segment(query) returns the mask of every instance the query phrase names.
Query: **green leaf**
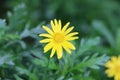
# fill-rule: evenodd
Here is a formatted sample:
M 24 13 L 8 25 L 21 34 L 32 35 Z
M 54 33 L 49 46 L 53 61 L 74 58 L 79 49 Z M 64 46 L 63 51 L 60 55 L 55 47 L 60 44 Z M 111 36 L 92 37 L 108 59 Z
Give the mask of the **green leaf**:
M 24 80 L 18 76 L 19 75 L 14 75 L 15 79 L 18 80 Z
M 13 29 L 19 31 L 23 29 L 24 25 L 25 22 L 27 18 L 26 17 L 27 14 L 26 5 L 23 3 L 20 4 L 14 7 L 14 10 L 12 14 L 12 12 L 8 12 L 9 25 L 11 28 L 10 27 L 11 31 Z
M 0 19 L 0 28 L 3 27 L 7 26 L 6 25 L 5 19 Z
M 115 46 L 118 54 L 119 52 L 120 54 L 120 28 L 119 28 L 116 33 L 116 42 L 115 40 L 116 44 Z
M 85 68 L 89 68 L 87 67 L 94 69 L 99 69 L 101 67 L 98 67 L 104 65 L 104 64 L 108 59 L 109 58 L 105 55 L 99 56 L 98 55 L 96 52 L 94 55 L 90 57 L 90 56 L 85 57 L 78 65 L 74 66 L 71 70 L 81 70 Z
M 94 38 L 92 38 L 87 40 L 85 39 L 81 39 L 80 46 L 76 56 L 79 56 L 86 52 L 90 50 L 94 47 L 98 45 L 100 42 L 100 38 L 98 37 Z
M 17 72 L 18 70 L 18 74 L 24 74 L 29 75 L 29 73 L 30 73 L 28 69 L 20 67 L 19 65 L 18 67 L 16 67 Z
M 71 80 L 80 80 L 78 79 L 83 80 L 96 80 L 91 77 L 78 75 L 76 75 L 72 77 L 74 78 Z
M 103 35 L 105 39 L 106 37 L 106 40 L 111 44 L 109 45 L 114 46 L 115 42 L 114 44 L 115 41 L 113 36 L 110 31 L 102 21 L 94 20 L 92 23 L 92 25 L 96 31 L 97 31 L 102 35 Z
M 48 59 L 44 57 L 45 58 L 39 59 L 37 59 L 37 58 L 33 60 L 34 64 L 39 65 L 42 67 L 49 68 L 47 69 L 53 70 L 54 68 L 54 70 L 57 69 L 58 69 L 58 65 L 56 65 L 54 61 L 52 59 L 48 60 Z
M 11 65 L 11 66 L 14 65 L 13 58 L 12 60 L 12 55 L 8 54 L 6 54 L 2 56 L 0 54 L 0 66 Z

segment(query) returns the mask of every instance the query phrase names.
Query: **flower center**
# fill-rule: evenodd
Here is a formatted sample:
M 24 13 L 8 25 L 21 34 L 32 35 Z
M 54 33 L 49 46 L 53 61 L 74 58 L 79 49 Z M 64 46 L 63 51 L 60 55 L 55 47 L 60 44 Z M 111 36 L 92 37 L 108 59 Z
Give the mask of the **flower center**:
M 54 37 L 54 41 L 58 43 L 63 41 L 64 39 L 64 35 L 60 33 L 56 33 Z

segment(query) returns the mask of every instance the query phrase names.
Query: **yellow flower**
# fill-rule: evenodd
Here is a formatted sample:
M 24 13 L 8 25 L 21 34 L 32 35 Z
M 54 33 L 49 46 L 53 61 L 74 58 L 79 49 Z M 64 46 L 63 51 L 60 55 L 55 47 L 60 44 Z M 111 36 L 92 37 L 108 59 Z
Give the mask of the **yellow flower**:
M 47 43 L 45 47 L 44 48 L 44 53 L 45 53 L 51 49 L 52 49 L 51 52 L 50 57 L 53 57 L 54 54 L 57 53 L 57 57 L 58 59 L 62 58 L 63 51 L 63 47 L 68 53 L 71 53 L 71 49 L 74 50 L 75 50 L 75 46 L 69 41 L 71 41 L 79 38 L 74 36 L 78 34 L 78 32 L 74 32 L 70 33 L 73 29 L 74 28 L 73 26 L 69 28 L 68 27 L 70 23 L 71 22 L 66 23 L 63 27 L 62 29 L 62 25 L 61 20 L 57 21 L 55 18 L 53 22 L 52 19 L 50 23 L 52 28 L 53 29 L 48 28 L 47 26 L 43 26 L 43 29 L 49 33 L 45 33 L 38 35 L 41 36 L 45 37 L 45 39 L 41 40 L 40 43 Z
M 118 57 L 112 56 L 114 57 L 111 57 L 111 58 L 108 62 L 107 61 L 105 65 L 108 69 L 104 72 L 109 76 L 107 77 L 114 77 L 114 80 L 120 80 L 120 56 Z

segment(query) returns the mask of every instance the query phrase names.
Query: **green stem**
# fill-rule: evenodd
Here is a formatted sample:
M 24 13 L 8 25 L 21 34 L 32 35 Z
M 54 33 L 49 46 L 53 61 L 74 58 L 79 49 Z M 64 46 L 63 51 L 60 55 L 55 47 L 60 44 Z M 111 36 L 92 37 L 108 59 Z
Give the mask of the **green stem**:
M 47 80 L 48 78 L 46 74 L 48 74 L 49 68 L 50 59 L 49 57 L 48 62 L 46 66 L 47 69 L 45 70 L 43 80 Z

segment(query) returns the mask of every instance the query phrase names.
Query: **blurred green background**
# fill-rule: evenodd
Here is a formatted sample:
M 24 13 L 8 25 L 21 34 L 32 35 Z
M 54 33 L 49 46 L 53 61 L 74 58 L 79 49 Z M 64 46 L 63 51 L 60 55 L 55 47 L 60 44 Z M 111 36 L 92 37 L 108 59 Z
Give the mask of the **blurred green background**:
M 120 1 L 118 0 L 1 0 L 0 3 L 0 59 L 0 80 L 111 80 L 104 75 L 104 70 L 105 68 L 100 64 L 103 64 L 108 58 L 109 57 L 113 55 L 119 55 L 120 53 Z M 43 39 L 37 35 L 44 32 L 41 27 L 44 24 L 49 26 L 49 21 L 54 19 L 61 19 L 64 26 L 66 22 L 71 22 L 70 26 L 75 26 L 75 27 L 74 31 L 78 31 L 79 33 L 79 40 L 73 42 L 77 48 L 77 50 L 73 52 L 73 53 L 75 57 L 69 58 L 72 56 L 65 55 L 65 57 L 61 60 L 57 60 L 55 56 L 54 57 L 54 58 L 50 60 L 49 57 L 49 51 L 48 54 L 43 54 L 43 49 L 44 45 L 39 43 L 39 39 Z M 102 66 L 102 67 L 96 70 L 96 65 L 98 65 Z M 85 57 L 88 61 L 85 62 L 87 64 L 83 64 L 84 60 Z M 94 54 L 92 53 L 98 53 L 98 55 Z M 90 66 L 95 65 L 94 68 Z M 87 59 L 86 56 L 90 56 Z M 72 68 L 75 67 L 74 69 Z

